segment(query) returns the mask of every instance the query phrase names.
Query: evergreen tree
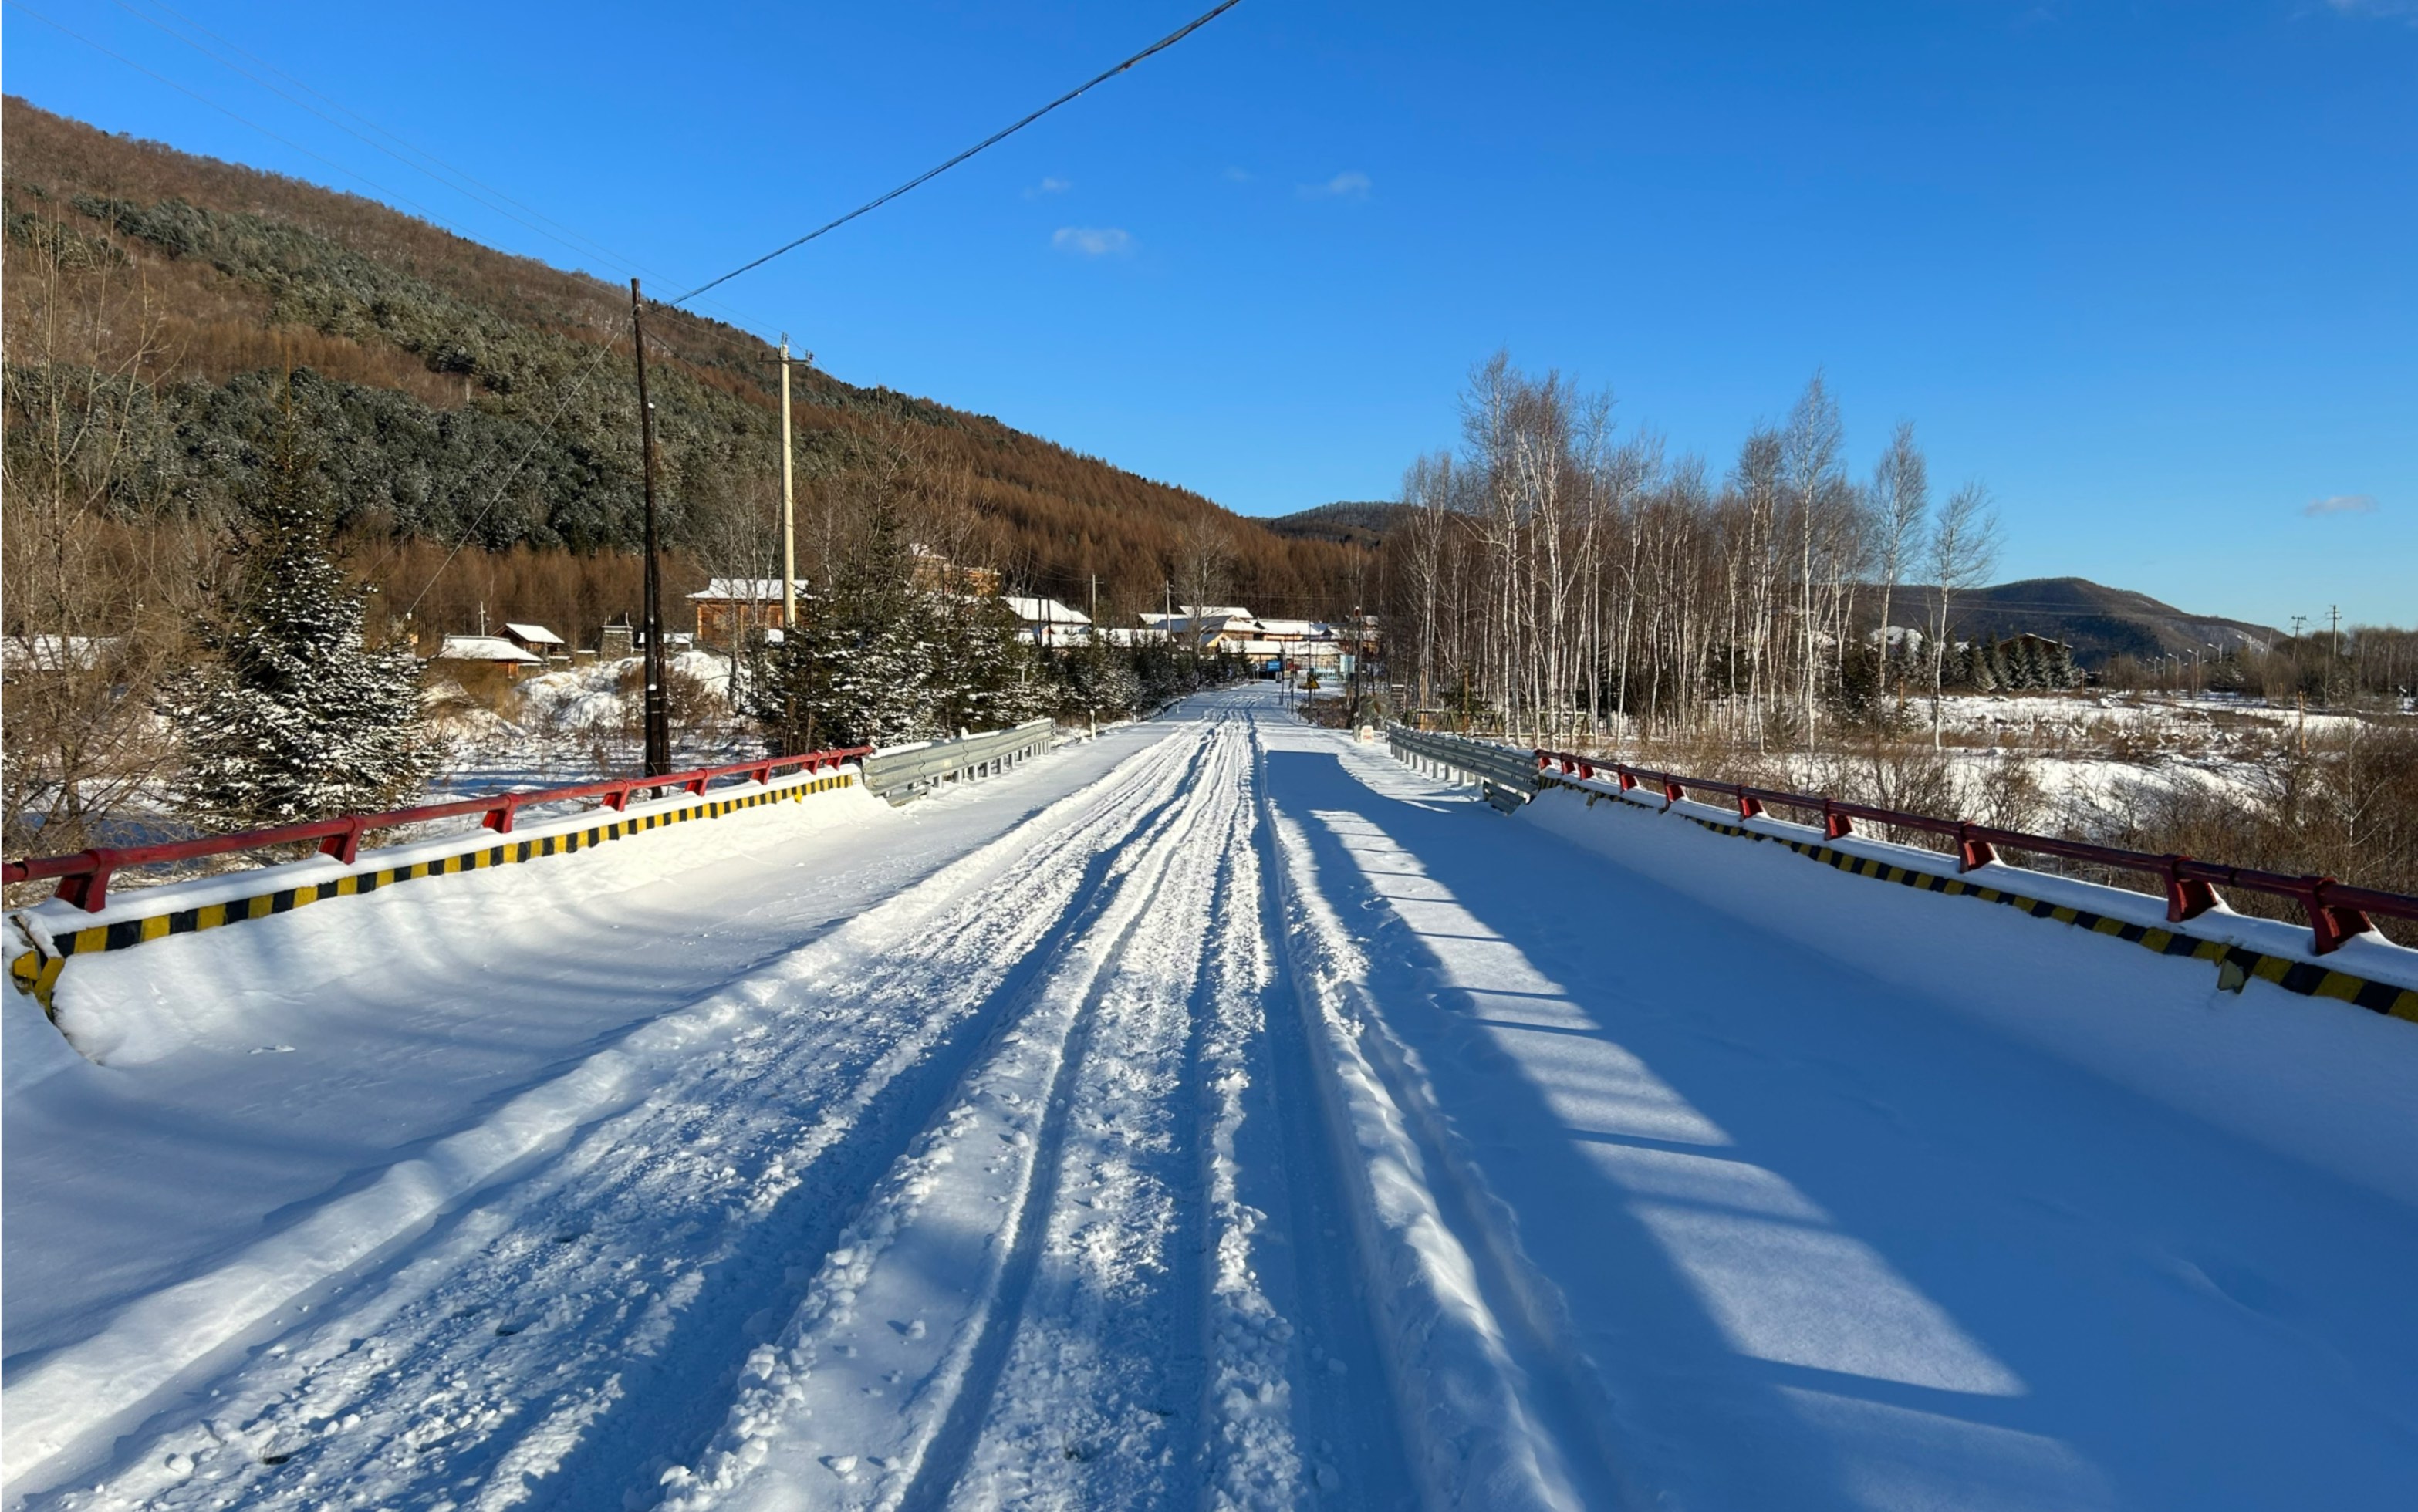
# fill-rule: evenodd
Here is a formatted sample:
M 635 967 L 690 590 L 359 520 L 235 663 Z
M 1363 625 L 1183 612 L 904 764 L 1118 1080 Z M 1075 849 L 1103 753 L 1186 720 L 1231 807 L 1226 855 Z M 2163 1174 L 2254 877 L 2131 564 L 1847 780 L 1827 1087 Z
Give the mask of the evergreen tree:
M 759 645 L 751 655 L 741 705 L 788 752 L 821 747 L 891 744 L 1011 725 L 1047 711 L 1056 704 L 1056 687 L 1018 634 L 1018 620 L 996 596 L 962 597 L 920 588 L 913 582 L 913 559 L 895 513 L 884 507 L 870 519 L 865 545 L 839 572 L 829 591 L 801 595 L 801 624 L 777 646 Z
M 1135 668 L 1135 658 L 1096 639 L 1071 651 L 1060 666 L 1065 684 L 1061 709 L 1065 713 L 1079 717 L 1092 713 L 1113 716 L 1134 713 L 1144 705 L 1143 680 Z
M 1977 641 L 1967 646 L 1963 654 L 1964 672 L 1960 680 L 1967 686 L 1978 692 L 1994 691 L 2001 685 L 1994 666 L 1993 648 L 1982 642 Z
M 945 623 L 944 653 L 937 666 L 942 675 L 936 697 L 943 723 L 950 729 L 982 730 L 1006 728 L 1054 710 L 1062 692 L 1048 664 L 1021 636 L 1019 620 L 997 595 L 974 595 L 941 601 Z
M 2070 647 L 2063 642 L 2054 642 L 2046 655 L 2045 670 L 2048 687 L 2064 690 L 2082 686 L 2085 680 L 2081 669 L 2074 664 Z
M 2039 641 L 2028 636 L 2018 638 L 2012 643 L 2013 664 L 2013 685 L 2019 689 L 2035 690 L 2048 686 L 2046 668 Z
M 372 651 L 363 645 L 360 590 L 347 582 L 329 551 L 336 510 L 315 456 L 305 449 L 298 422 L 288 409 L 255 449 L 237 526 L 237 574 L 221 615 L 204 633 L 217 659 L 164 710 L 176 725 L 189 762 L 180 807 L 204 828 L 231 831 L 394 808 L 417 797 L 441 753 L 422 729 L 418 670 L 408 651 Z

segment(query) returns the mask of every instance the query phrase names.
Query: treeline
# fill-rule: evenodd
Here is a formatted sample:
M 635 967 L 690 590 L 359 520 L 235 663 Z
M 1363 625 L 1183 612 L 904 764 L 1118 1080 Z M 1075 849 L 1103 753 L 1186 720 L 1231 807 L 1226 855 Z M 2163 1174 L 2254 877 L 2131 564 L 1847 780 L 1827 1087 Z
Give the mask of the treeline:
M 1669 458 L 1655 435 L 1615 436 L 1610 395 L 1582 393 L 1556 374 L 1524 374 L 1500 355 L 1476 370 L 1462 397 L 1462 447 L 1418 460 L 1405 478 L 1405 510 L 1385 545 L 1391 675 L 1422 709 L 1450 710 L 1465 723 L 1539 741 L 1579 734 L 1664 738 L 1710 732 L 1749 746 L 1810 743 L 1826 725 L 1866 724 L 1901 706 L 1909 685 L 1925 694 L 1994 674 L 1992 648 L 1969 658 L 1957 650 L 1956 595 L 1982 583 L 1995 557 L 1997 525 L 1985 488 L 1967 483 L 1936 502 L 1911 423 L 1899 425 L 1868 476 L 1851 475 L 1837 402 L 1817 374 L 1783 425 L 1755 427 L 1722 476 L 1694 456 Z M 1893 640 L 1855 634 L 1860 613 L 1892 623 L 1892 595 L 1918 576 L 1934 587 L 1921 636 Z
M 2265 649 L 2211 649 L 2207 654 L 2115 658 L 2104 675 L 2108 686 L 2127 689 L 2235 694 L 2280 704 L 2302 703 L 2310 707 L 2405 708 L 2418 695 L 2418 631 L 2356 625 L 2344 631 L 2288 637 Z

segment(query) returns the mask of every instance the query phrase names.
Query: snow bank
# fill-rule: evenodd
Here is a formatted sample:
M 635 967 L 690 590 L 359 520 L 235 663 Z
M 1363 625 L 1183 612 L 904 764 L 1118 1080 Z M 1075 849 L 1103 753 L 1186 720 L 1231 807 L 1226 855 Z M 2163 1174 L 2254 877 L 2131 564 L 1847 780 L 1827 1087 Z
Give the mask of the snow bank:
M 2418 1205 L 2418 1026 L 2329 999 L 2303 997 L 2255 978 L 2240 995 L 2221 991 L 2209 962 L 2158 955 L 2135 944 L 1965 897 L 1924 893 L 1840 872 L 1774 845 L 1712 832 L 1681 816 L 1736 825 L 1735 814 L 1688 802 L 1660 815 L 1660 802 L 1599 785 L 1594 803 L 1577 787 L 1549 788 L 1519 817 L 1737 919 L 1965 1014 L 2232 1133 L 2404 1201 Z M 1967 877 L 2120 919 L 2165 926 L 2160 899 L 2001 865 Z M 2193 933 L 2288 958 L 2310 959 L 2304 929 L 2221 911 L 2193 921 Z M 2418 985 L 2418 953 L 2363 939 L 2322 959 L 2335 969 L 2401 985 Z M 1834 848 L 1945 875 L 1954 863 L 1935 853 L 1852 838 Z M 1765 818 L 1749 822 L 1752 830 L 1820 842 L 1819 831 Z

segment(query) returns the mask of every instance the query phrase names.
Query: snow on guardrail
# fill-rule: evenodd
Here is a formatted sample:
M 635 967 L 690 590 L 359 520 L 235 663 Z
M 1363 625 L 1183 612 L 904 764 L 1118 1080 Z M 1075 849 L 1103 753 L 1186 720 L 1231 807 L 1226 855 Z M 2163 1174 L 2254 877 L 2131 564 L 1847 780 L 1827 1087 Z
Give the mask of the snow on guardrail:
M 2214 961 L 2223 985 L 2237 990 L 2255 975 L 2305 996 L 2326 996 L 2418 1021 L 2418 952 L 2389 942 L 2374 926 L 2371 915 L 2418 921 L 2418 898 L 2339 883 L 2331 878 L 2289 876 L 2171 855 L 2159 856 L 1897 811 L 1823 797 L 1691 777 L 1590 756 L 1391 727 L 1387 738 L 1396 756 L 1410 764 L 1465 774 L 1480 783 L 1496 807 L 1515 808 L 1547 786 L 1567 786 L 1672 812 L 1730 833 L 1781 841 L 1809 858 L 1865 876 L 2026 907 L 2028 911 L 2131 939 L 2154 950 Z M 2165 898 L 2015 866 L 1998 857 L 1999 849 L 2052 855 L 2161 879 Z M 2238 915 L 2226 907 L 2218 886 L 2292 899 L 2309 920 L 2306 935 L 2278 922 Z M 1954 842 L 1953 854 L 1864 838 L 1854 832 L 1858 819 L 1936 834 Z M 1772 818 L 1768 806 L 1818 817 L 1818 827 Z M 1706 793 L 1729 800 L 1719 807 L 1701 802 Z
M 862 763 L 866 789 L 897 804 L 912 800 L 941 782 L 971 780 L 1002 773 L 1024 760 L 1049 752 L 1054 737 L 1054 722 L 1044 717 L 1006 729 L 879 751 Z
M 370 816 L 357 816 L 152 847 L 105 849 L 6 863 L 9 882 L 59 878 L 56 896 L 9 914 L 8 972 L 18 985 L 48 1008 L 68 958 L 286 912 L 329 898 L 355 895 L 419 878 L 505 865 L 587 848 L 654 829 L 856 786 L 864 748 L 849 748 L 559 788 L 507 793 Z M 109 895 L 112 875 L 127 866 L 286 850 L 316 841 L 318 854 Z M 362 837 L 420 822 L 469 815 L 483 815 L 482 828 L 363 851 Z M 562 813 L 559 805 L 592 800 L 597 807 Z M 728 777 L 742 780 L 716 789 L 712 784 Z M 544 816 L 515 822 L 529 809 Z

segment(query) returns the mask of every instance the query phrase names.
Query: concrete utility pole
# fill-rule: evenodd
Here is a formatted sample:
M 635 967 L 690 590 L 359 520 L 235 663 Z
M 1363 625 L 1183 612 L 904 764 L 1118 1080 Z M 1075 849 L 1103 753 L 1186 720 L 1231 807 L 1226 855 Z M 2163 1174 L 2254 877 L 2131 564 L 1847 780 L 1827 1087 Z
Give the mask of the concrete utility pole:
M 646 643 L 644 665 L 645 691 L 644 707 L 645 776 L 660 776 L 671 771 L 662 622 L 653 407 L 648 394 L 646 359 L 644 354 L 640 281 L 635 277 L 631 281 L 634 345 L 641 415 L 644 489 L 644 600 L 642 617 Z

